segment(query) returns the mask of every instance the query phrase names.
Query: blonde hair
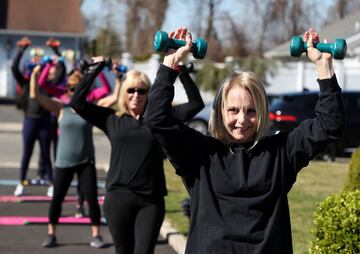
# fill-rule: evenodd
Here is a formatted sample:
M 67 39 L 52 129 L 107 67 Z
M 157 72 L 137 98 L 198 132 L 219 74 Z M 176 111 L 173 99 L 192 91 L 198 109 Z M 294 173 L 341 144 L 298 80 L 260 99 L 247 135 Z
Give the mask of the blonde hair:
M 127 89 L 131 87 L 132 86 L 142 84 L 145 86 L 145 89 L 149 90 L 151 84 L 150 80 L 146 74 L 142 72 L 134 70 L 133 70 L 126 73 L 126 77 L 122 83 L 121 86 L 120 91 L 119 98 L 117 103 L 118 109 L 116 113 L 119 117 L 120 116 L 126 113 L 126 114 L 130 114 L 127 104 L 126 95 L 127 97 Z
M 260 79 L 253 72 L 243 72 L 235 71 L 226 78 L 220 86 L 215 98 L 209 124 L 209 131 L 210 135 L 226 144 L 232 141 L 232 138 L 225 127 L 223 117 L 223 110 L 229 91 L 234 87 L 239 87 L 248 91 L 252 98 L 253 98 L 257 115 L 258 124 L 253 143 L 250 149 L 256 145 L 256 144 L 266 132 L 270 122 L 269 119 L 269 112 L 268 101 L 265 90 Z

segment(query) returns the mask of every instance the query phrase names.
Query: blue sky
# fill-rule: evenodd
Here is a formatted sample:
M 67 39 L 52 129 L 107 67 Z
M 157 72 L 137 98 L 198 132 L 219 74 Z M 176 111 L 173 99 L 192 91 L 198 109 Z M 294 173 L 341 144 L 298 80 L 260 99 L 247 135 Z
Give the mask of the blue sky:
M 194 3 L 198 0 L 169 0 L 169 5 L 164 24 L 161 29 L 165 31 L 171 31 L 181 26 L 185 26 L 191 29 L 196 21 L 194 18 Z M 235 21 L 245 25 L 249 24 L 248 19 L 256 19 L 256 17 L 244 9 L 244 3 L 247 3 L 253 0 L 222 0 L 220 5 L 221 9 L 217 13 L 223 13 L 227 12 L 233 19 Z M 99 16 L 100 19 L 106 15 L 103 10 L 102 6 L 103 2 L 102 0 L 83 0 L 82 10 L 83 14 L 88 17 L 98 18 Z M 326 8 L 335 0 L 324 0 L 319 2 L 318 0 L 304 0 L 306 1 L 315 3 L 317 10 L 318 8 L 319 15 L 326 15 Z M 115 14 L 116 20 L 114 21 L 120 25 L 114 26 L 120 34 L 125 30 L 124 28 L 125 20 L 122 13 Z M 90 36 L 92 36 L 95 29 L 91 29 L 91 31 L 87 31 Z M 250 28 L 249 32 L 253 31 L 256 32 L 256 23 L 254 28 Z M 113 6 L 114 11 L 118 6 Z M 218 20 L 220 25 L 222 20 Z M 254 27 L 254 22 L 251 23 Z M 318 29 L 321 27 L 314 27 Z
M 180 1 L 176 0 L 170 0 L 168 9 L 165 21 L 162 30 L 166 31 L 170 31 L 175 29 L 181 26 L 191 27 L 193 23 L 193 4 L 195 0 L 184 0 Z M 86 16 L 100 17 L 104 15 L 101 11 L 102 0 L 84 0 L 82 7 L 82 13 Z M 234 8 L 234 4 L 235 6 L 239 6 L 239 1 L 229 0 L 222 0 L 222 11 L 227 11 L 233 15 L 236 15 L 236 12 L 241 8 Z M 119 22 L 121 22 L 121 15 L 119 15 Z

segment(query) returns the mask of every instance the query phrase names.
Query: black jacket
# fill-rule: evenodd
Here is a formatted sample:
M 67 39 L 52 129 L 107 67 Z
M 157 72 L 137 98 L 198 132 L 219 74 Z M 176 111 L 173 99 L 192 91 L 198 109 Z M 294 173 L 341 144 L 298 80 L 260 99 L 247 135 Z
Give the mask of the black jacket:
M 131 116 L 126 114 L 120 116 L 116 115 L 113 109 L 98 106 L 86 101 L 86 97 L 91 86 L 97 74 L 101 70 L 100 66 L 97 70 L 85 74 L 81 82 L 75 91 L 71 101 L 71 105 L 76 111 L 80 115 L 87 121 L 104 131 L 109 140 L 111 145 L 110 166 L 107 176 L 106 185 L 107 192 L 118 189 L 127 189 L 139 194 L 152 196 L 156 198 L 162 197 L 167 194 L 163 170 L 163 162 L 164 154 L 161 146 L 153 137 L 147 127 L 142 117 L 138 120 Z M 172 108 L 172 114 L 182 118 L 183 121 L 187 121 L 202 109 L 203 104 L 199 93 L 194 83 L 189 83 L 185 80 L 184 86 L 193 91 L 188 91 L 189 103 L 183 104 Z
M 224 144 L 213 138 L 202 134 L 186 126 L 171 114 L 171 104 L 174 94 L 173 83 L 177 75 L 175 71 L 161 64 L 154 84 L 150 91 L 146 119 L 148 125 L 153 135 L 163 146 L 178 175 L 182 176 L 191 198 L 191 221 L 186 253 L 193 254 L 209 254 L 252 253 L 277 254 L 292 253 L 292 245 L 290 219 L 287 195 L 295 181 L 298 173 L 318 153 L 330 142 L 334 141 L 341 135 L 344 125 L 344 116 L 341 92 L 335 77 L 318 81 L 320 85 L 320 98 L 315 110 L 317 114 L 317 118 L 305 121 L 293 131 L 263 138 L 251 149 L 241 144 Z

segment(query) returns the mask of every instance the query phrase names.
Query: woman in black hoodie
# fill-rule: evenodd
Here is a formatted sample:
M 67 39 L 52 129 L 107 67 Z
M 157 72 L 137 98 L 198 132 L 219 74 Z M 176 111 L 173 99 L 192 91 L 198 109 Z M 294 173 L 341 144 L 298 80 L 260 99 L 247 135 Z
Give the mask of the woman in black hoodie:
M 214 101 L 210 125 L 210 136 L 206 136 L 188 127 L 171 114 L 171 104 L 174 94 L 173 84 L 177 74 L 177 65 L 191 50 L 191 36 L 185 28 L 180 28 L 175 32 L 170 33 L 171 38 L 186 40 L 186 45 L 176 50 L 169 50 L 157 74 L 156 80 L 149 93 L 146 121 L 153 135 L 163 146 L 178 175 L 184 178 L 186 186 L 191 198 L 191 220 L 188 240 L 185 253 L 197 254 L 264 253 L 292 253 L 292 245 L 290 219 L 287 195 L 295 181 L 299 171 L 308 164 L 310 160 L 330 143 L 335 141 L 342 133 L 344 125 L 344 113 L 341 94 L 332 66 L 331 54 L 319 52 L 312 44 L 320 41 L 318 35 L 314 29 L 305 32 L 304 39 L 308 46 L 307 56 L 316 66 L 320 89 L 319 100 L 315 109 L 317 117 L 303 122 L 294 130 L 272 136 L 264 136 L 269 122 L 268 102 L 265 91 L 259 78 L 251 72 L 233 72 L 220 86 Z

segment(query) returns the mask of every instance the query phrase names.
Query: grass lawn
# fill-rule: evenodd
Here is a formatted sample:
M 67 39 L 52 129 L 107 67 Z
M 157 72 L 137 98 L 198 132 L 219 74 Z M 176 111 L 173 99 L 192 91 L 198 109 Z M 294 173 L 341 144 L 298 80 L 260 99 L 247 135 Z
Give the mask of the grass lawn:
M 329 195 L 340 191 L 344 183 L 348 168 L 348 164 L 330 163 L 316 161 L 310 163 L 310 165 L 302 170 L 299 174 L 296 183 L 289 194 L 289 201 L 291 217 L 293 244 L 294 253 L 299 254 L 308 253 L 309 244 L 312 238 L 311 230 L 313 225 L 313 212 L 317 202 L 319 202 Z M 188 220 L 183 214 L 180 202 L 188 196 L 180 177 L 176 175 L 174 170 L 169 162 L 165 162 L 165 169 L 168 192 L 166 199 L 166 217 L 178 231 L 186 235 L 188 231 Z

